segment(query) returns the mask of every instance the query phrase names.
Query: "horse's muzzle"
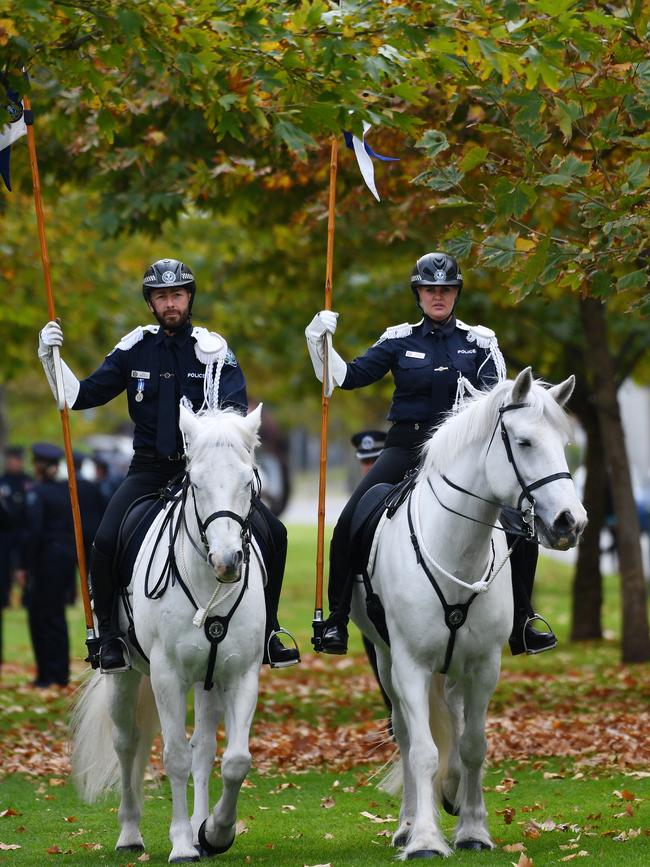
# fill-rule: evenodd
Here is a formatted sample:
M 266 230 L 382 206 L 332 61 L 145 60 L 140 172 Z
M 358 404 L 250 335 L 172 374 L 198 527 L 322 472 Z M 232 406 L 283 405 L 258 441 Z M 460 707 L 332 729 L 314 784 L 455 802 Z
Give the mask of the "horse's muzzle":
M 588 522 L 585 514 L 579 517 L 574 515 L 570 510 L 566 509 L 557 515 L 550 527 L 537 516 L 538 534 L 541 543 L 556 550 L 567 550 L 577 545 Z
M 241 549 L 235 551 L 228 555 L 223 556 L 219 556 L 215 553 L 208 554 L 208 560 L 214 571 L 218 581 L 222 583 L 235 583 L 241 579 L 241 570 L 243 559 L 243 552 Z

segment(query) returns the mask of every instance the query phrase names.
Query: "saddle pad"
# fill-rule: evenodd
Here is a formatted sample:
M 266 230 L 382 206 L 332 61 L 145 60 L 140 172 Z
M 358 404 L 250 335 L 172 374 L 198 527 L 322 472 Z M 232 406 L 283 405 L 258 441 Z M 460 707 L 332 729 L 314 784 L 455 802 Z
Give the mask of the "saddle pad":
M 377 526 L 386 508 L 386 498 L 393 490 L 395 486 L 389 483 L 380 483 L 372 487 L 362 496 L 353 513 L 350 535 L 350 541 L 351 563 L 353 574 L 359 574 L 363 573 L 367 565 L 374 536 Z

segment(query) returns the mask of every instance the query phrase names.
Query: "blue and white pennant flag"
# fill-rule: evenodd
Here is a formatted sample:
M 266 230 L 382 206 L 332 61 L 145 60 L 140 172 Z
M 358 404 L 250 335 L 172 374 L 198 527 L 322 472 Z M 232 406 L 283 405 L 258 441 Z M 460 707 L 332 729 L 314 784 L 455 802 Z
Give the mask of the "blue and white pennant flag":
M 11 145 L 21 137 L 27 133 L 27 127 L 25 122 L 22 102 L 18 98 L 18 93 L 8 91 L 6 103 L 0 109 L 0 174 L 8 190 L 11 191 L 10 174 L 10 161 Z
M 381 201 L 375 185 L 373 158 L 383 161 L 399 161 L 399 158 L 384 156 L 375 152 L 365 141 L 365 136 L 372 126 L 367 122 L 363 120 L 363 137 L 361 140 L 356 136 L 349 132 L 344 132 L 345 141 L 348 148 L 354 150 L 361 174 L 367 186 L 377 201 Z

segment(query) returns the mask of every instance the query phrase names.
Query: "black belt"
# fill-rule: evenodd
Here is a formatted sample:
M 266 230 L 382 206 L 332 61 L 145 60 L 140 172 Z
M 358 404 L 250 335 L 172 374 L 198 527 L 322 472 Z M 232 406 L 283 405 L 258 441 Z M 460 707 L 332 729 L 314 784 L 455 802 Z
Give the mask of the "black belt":
M 401 421 L 394 423 L 388 432 L 385 444 L 385 447 L 397 446 L 406 447 L 412 447 L 420 445 L 431 436 L 432 427 L 430 423 L 424 422 Z
M 134 452 L 136 456 L 154 459 L 160 461 L 185 461 L 185 454 L 182 452 L 176 452 L 168 456 L 159 453 L 152 449 L 140 448 L 135 448 Z

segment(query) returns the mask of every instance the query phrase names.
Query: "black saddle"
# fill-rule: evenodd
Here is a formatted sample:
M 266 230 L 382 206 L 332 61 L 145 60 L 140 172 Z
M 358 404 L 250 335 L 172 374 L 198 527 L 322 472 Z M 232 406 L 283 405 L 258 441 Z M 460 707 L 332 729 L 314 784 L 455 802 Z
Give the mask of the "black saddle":
M 353 513 L 350 534 L 351 565 L 355 574 L 363 574 L 367 566 L 374 536 L 378 525 L 385 511 L 390 519 L 407 497 L 415 483 L 416 471 L 411 471 L 397 484 L 381 483 L 373 486 L 362 496 Z

